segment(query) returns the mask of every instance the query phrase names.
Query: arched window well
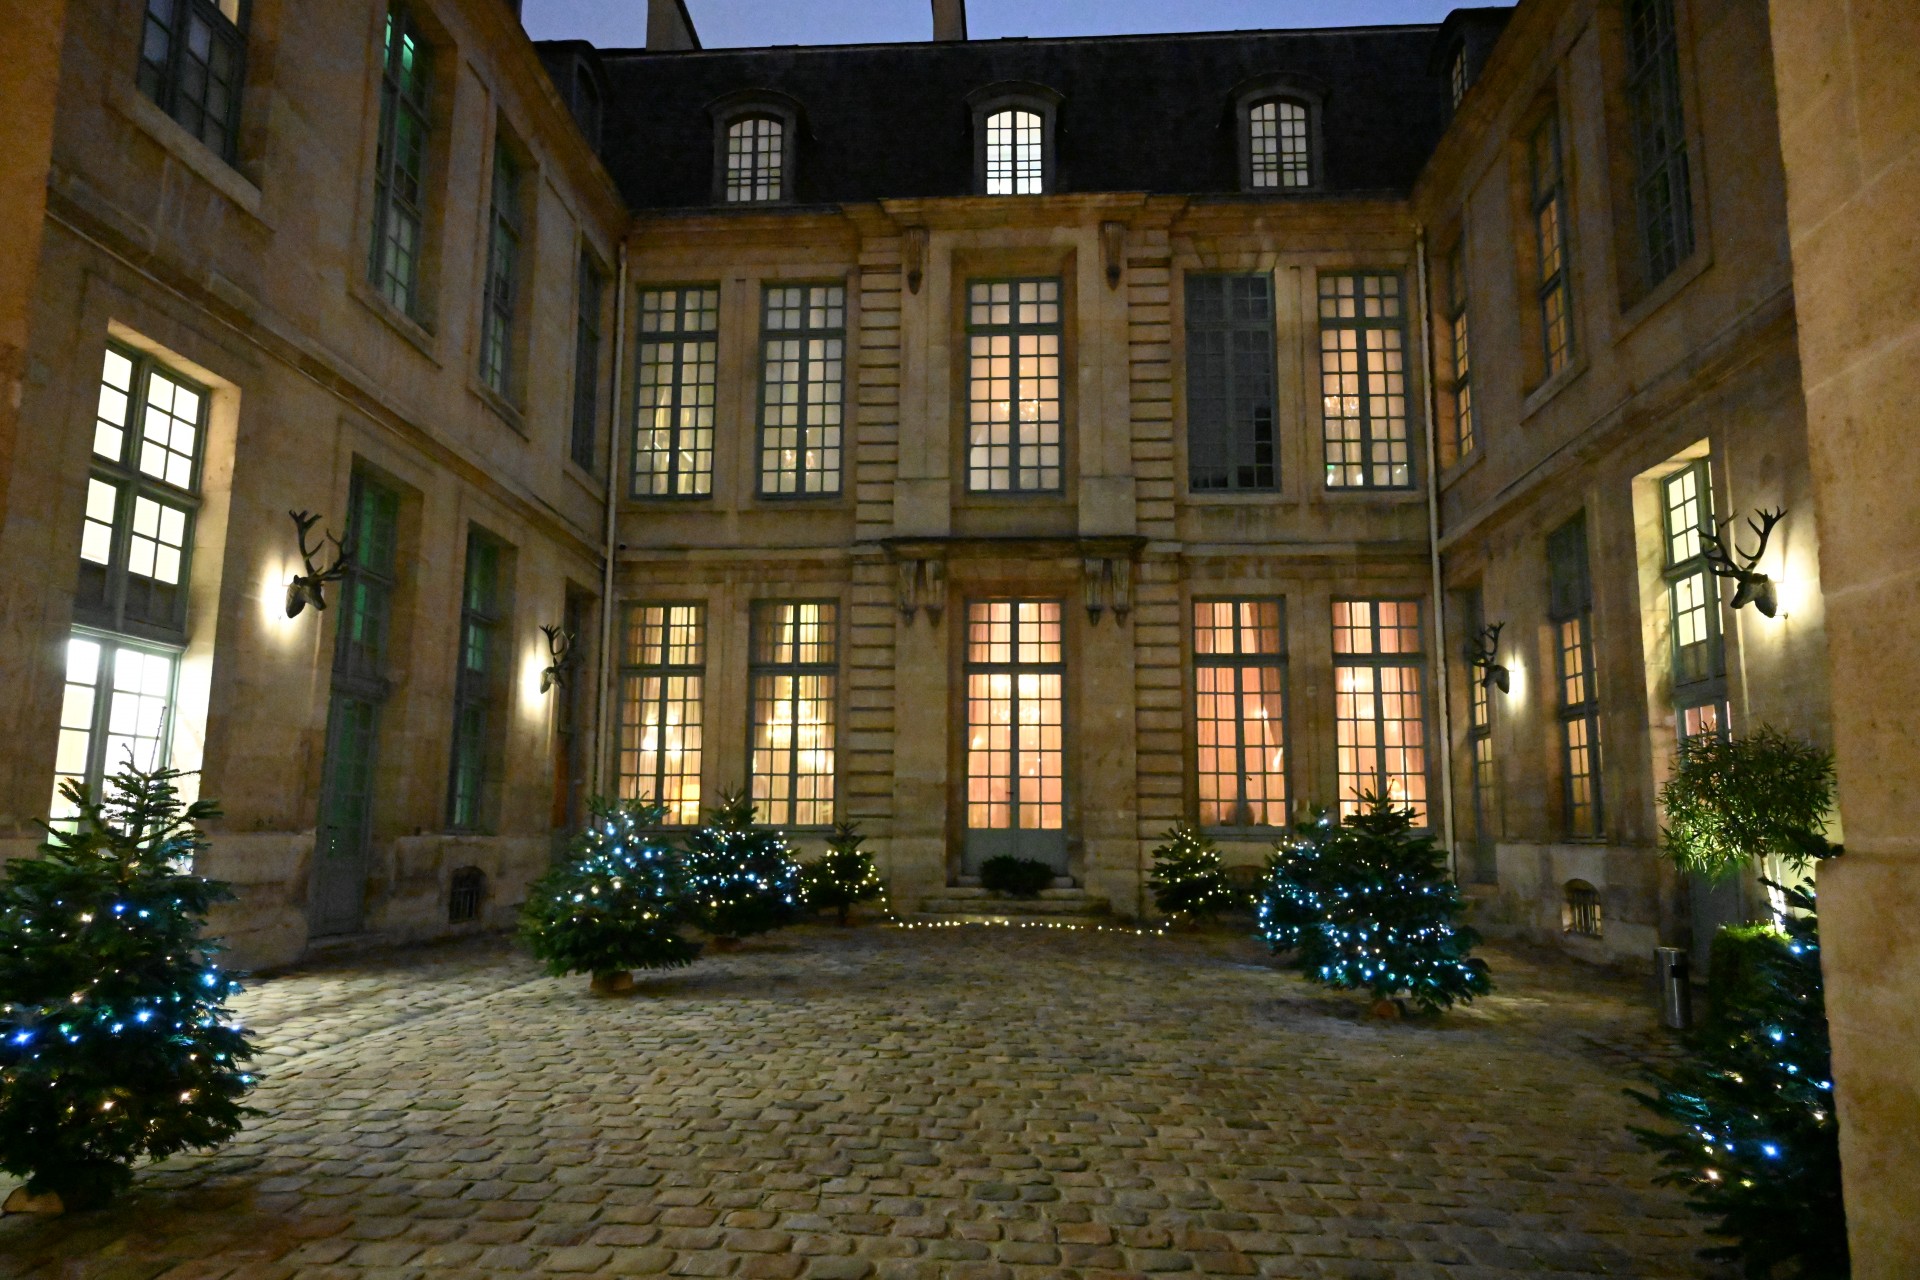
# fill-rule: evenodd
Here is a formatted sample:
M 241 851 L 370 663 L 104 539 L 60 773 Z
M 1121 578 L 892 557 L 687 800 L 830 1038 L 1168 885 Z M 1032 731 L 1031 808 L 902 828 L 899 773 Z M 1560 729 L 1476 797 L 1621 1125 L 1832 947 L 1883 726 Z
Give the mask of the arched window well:
M 1055 189 L 1054 110 L 1061 96 L 1041 85 L 1000 85 L 976 92 L 970 99 L 974 112 L 975 142 L 975 190 L 993 196 L 1046 194 Z
M 1258 193 L 1281 194 L 1311 191 L 1321 186 L 1320 118 L 1323 96 L 1317 89 L 1289 76 L 1262 76 L 1241 86 L 1235 98 L 1242 189 Z
M 800 117 L 796 102 L 768 91 L 730 96 L 710 108 L 715 124 L 715 202 L 732 205 L 780 203 L 794 199 L 794 157 Z

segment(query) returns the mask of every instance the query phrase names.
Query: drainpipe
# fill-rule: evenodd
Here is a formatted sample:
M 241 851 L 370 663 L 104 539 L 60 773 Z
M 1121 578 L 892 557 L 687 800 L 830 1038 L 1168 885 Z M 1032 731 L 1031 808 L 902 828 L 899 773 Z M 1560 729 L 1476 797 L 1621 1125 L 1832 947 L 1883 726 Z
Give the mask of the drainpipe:
M 607 729 L 609 718 L 611 654 L 616 608 L 614 600 L 619 483 L 617 466 L 621 430 L 622 366 L 626 340 L 626 306 L 629 289 L 627 275 L 628 248 L 624 236 L 617 250 L 615 337 L 612 365 L 609 435 L 606 458 L 607 471 L 605 504 L 603 589 L 601 598 L 600 643 L 598 650 L 594 781 L 596 791 L 603 796 L 610 794 L 607 779 L 610 739 Z
M 1447 635 L 1440 548 L 1439 487 L 1436 402 L 1427 249 L 1424 225 L 1416 223 L 1416 255 L 1426 417 L 1427 503 L 1431 584 L 1437 661 L 1440 732 L 1439 744 L 1442 784 L 1440 793 L 1443 841 L 1456 883 L 1461 879 L 1454 828 L 1450 682 L 1451 652 Z

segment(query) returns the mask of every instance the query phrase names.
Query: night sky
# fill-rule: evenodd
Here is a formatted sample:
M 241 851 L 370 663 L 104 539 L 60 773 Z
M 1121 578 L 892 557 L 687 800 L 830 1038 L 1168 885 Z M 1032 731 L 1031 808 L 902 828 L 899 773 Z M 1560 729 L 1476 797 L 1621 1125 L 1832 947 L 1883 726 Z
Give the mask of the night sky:
M 1455 5 L 1435 0 L 968 0 L 969 37 L 1084 35 L 1438 22 Z M 687 0 L 704 47 L 926 40 L 931 36 L 930 0 Z M 524 0 L 524 24 L 534 39 L 585 38 L 603 47 L 643 47 L 647 0 Z

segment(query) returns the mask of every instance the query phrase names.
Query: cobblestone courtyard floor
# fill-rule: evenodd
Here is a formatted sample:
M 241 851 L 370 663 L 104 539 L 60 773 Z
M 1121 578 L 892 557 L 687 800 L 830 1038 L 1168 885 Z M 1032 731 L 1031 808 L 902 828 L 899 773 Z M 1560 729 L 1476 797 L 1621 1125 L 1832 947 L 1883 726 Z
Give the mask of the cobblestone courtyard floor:
M 126 1201 L 102 1213 L 0 1220 L 0 1275 L 231 1278 L 663 1273 L 735 1277 L 1104 1276 L 1143 1273 L 1352 1277 L 1719 1276 L 1692 1256 L 1705 1240 L 1675 1194 L 1650 1185 L 1654 1167 L 1624 1130 L 1639 1109 L 1620 1094 L 1636 1059 L 1662 1045 L 1642 990 L 1562 961 L 1489 948 L 1498 992 L 1435 1023 L 1366 1020 L 1360 997 L 1317 992 L 1241 940 L 975 927 L 917 930 L 807 927 L 647 982 L 633 998 L 591 998 L 584 979 L 550 980 L 499 939 L 382 955 L 260 982 L 239 1004 L 265 1046 L 259 1118 L 227 1149 L 147 1169 Z

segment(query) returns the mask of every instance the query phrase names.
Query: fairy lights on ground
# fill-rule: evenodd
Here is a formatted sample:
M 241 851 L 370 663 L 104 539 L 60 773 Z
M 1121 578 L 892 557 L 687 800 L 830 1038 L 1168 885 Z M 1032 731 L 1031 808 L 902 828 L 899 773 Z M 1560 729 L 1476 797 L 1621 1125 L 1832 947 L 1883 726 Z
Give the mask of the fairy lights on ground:
M 1045 920 L 1016 920 L 1004 917 L 911 921 L 894 917 L 883 922 L 883 926 L 908 931 L 978 927 L 985 928 L 1012 928 L 1121 934 L 1139 937 L 1167 937 L 1169 931 L 1163 927 L 1107 925 L 1103 924 Z

